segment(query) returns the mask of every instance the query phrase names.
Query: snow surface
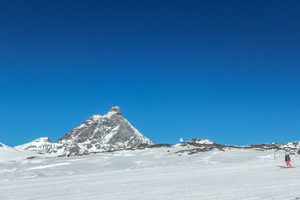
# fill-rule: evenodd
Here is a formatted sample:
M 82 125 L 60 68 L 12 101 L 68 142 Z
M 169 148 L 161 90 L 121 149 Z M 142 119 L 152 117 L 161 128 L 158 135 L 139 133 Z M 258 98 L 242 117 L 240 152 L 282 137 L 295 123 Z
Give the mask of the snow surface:
M 137 199 L 170 200 L 197 200 L 202 199 L 239 200 L 243 199 L 252 200 L 260 199 L 291 200 L 300 199 L 300 168 L 281 168 L 284 164 L 284 151 L 277 151 L 275 160 L 273 150 L 264 151 L 251 149 L 228 149 L 224 152 L 218 150 L 190 155 L 174 153 L 184 149 L 188 149 L 193 147 L 184 147 L 177 146 L 130 151 L 119 151 L 111 153 L 103 153 L 85 156 L 27 159 L 8 161 L 0 158 L 0 199 L 9 200 L 79 200 L 87 199 L 92 200 L 114 200 L 118 199 L 127 200 Z M 291 155 L 292 162 L 300 166 L 300 158 L 296 155 Z
M 19 160 L 26 159 L 28 157 L 32 156 L 36 156 L 37 154 L 36 152 L 32 152 L 20 150 L 12 147 L 7 146 L 1 143 L 0 144 L 0 163 L 5 161 L 14 160 L 14 161 Z M 2 169 L 0 166 L 0 170 Z M 1 188 L 0 190 L 1 192 Z

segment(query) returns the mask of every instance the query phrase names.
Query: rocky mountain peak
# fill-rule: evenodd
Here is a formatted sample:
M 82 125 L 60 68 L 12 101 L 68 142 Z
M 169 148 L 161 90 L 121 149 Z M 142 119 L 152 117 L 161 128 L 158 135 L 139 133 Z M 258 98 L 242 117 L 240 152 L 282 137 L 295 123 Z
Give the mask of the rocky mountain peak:
M 118 106 L 114 106 L 104 115 L 93 115 L 87 120 L 71 130 L 70 132 L 66 134 L 54 144 L 57 151 L 63 151 L 62 155 L 79 155 L 100 152 L 123 149 L 128 148 L 135 148 L 142 144 L 147 144 L 151 145 L 154 143 L 143 135 L 126 120 L 122 114 L 120 109 Z
M 111 118 L 121 118 L 119 117 L 123 118 L 123 116 L 119 107 L 117 106 L 112 107 L 105 115 L 93 115 L 89 118 L 87 119 L 87 123 L 88 121 L 93 122 L 99 122 L 104 119 Z M 79 127 L 82 127 L 82 125 L 79 125 Z
M 120 108 L 117 106 L 115 106 L 111 108 L 109 112 L 114 112 L 118 114 L 122 114 Z

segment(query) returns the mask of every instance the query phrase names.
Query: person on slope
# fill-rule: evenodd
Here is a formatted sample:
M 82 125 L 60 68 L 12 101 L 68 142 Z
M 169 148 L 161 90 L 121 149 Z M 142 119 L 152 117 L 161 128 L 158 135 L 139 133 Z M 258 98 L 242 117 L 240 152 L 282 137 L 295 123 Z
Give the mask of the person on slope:
M 288 152 L 286 152 L 285 156 L 285 160 L 287 167 L 291 167 L 290 161 L 290 157 Z

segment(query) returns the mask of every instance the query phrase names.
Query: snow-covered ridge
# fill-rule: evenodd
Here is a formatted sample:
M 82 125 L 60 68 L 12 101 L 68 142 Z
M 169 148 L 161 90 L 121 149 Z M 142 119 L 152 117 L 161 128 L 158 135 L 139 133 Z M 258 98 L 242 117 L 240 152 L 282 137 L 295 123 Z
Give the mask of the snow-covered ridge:
M 300 147 L 300 141 L 295 141 L 293 142 L 283 143 L 281 144 L 273 142 L 273 143 L 254 144 L 252 144 L 244 146 L 244 147 L 251 148 L 256 148 L 273 149 L 299 149 Z
M 17 149 L 22 150 L 35 151 L 39 153 L 43 153 L 47 152 L 47 150 L 52 148 L 52 143 L 48 137 L 41 137 L 31 142 L 21 145 L 14 147 Z
M 190 143 L 203 144 L 214 144 L 216 143 L 212 141 L 207 139 L 200 139 L 194 138 L 186 142 L 188 143 L 192 144 Z
M 283 144 L 281 144 L 281 148 L 300 148 L 300 142 L 298 141 L 294 142 L 291 142 Z

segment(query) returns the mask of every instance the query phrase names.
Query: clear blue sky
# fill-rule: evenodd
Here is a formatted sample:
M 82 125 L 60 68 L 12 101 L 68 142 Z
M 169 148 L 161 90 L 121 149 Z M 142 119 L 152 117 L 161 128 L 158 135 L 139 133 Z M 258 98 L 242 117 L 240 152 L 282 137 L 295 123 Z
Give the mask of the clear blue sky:
M 0 142 L 12 146 L 29 142 L 39 137 L 47 136 L 54 142 L 93 114 L 104 114 L 113 106 L 118 105 L 127 119 L 139 130 L 156 143 L 177 143 L 182 136 L 185 141 L 194 137 L 210 139 L 218 143 L 243 145 L 252 143 L 275 142 L 279 143 L 300 140 L 300 1 L 246 1 L 182 0 L 138 1 L 58 0 L 28 1 L 2 0 L 0 4 Z

